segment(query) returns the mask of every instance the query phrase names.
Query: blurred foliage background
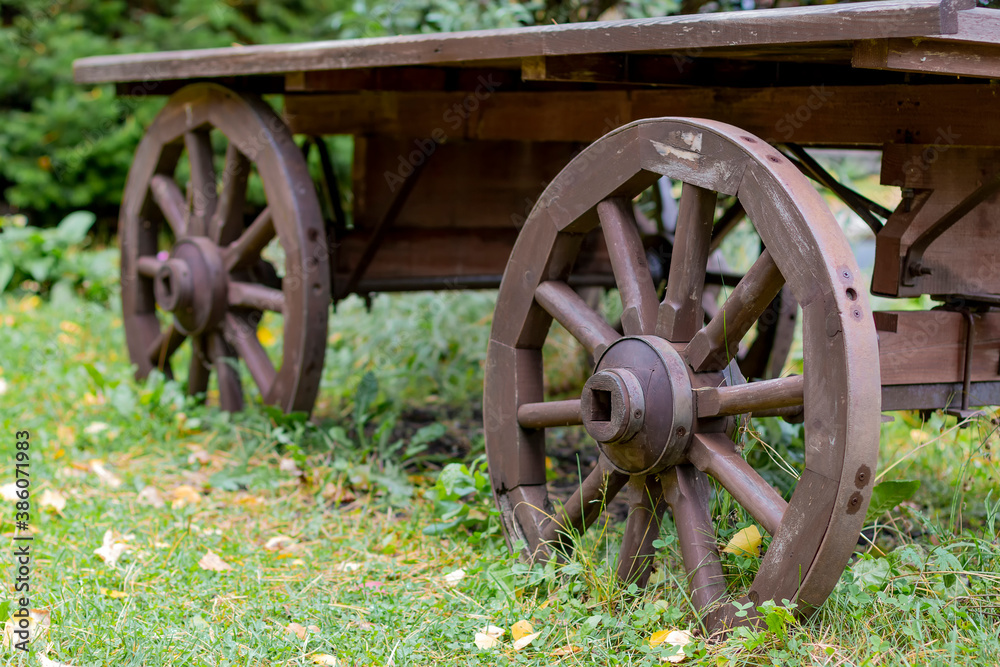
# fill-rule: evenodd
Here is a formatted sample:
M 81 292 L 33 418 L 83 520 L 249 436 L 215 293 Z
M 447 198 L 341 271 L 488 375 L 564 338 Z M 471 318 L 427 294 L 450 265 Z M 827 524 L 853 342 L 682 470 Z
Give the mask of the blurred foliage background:
M 105 236 L 113 231 L 120 195 L 135 146 L 162 103 L 162 98 L 116 98 L 112 85 L 78 86 L 72 81 L 72 61 L 93 55 L 376 36 L 651 16 L 796 4 L 826 4 L 833 0 L 360 0 L 17 0 L 0 5 L 0 215 L 19 213 L 35 227 L 54 226 L 72 211 L 83 209 L 96 213 L 95 231 Z

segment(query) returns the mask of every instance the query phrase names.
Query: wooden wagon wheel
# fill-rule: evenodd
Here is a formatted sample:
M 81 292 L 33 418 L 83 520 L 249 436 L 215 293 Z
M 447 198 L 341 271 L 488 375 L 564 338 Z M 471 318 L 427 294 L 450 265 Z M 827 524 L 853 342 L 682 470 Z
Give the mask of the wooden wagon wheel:
M 232 411 L 243 407 L 243 393 L 237 359 L 243 360 L 264 401 L 290 411 L 311 411 L 317 393 L 323 365 L 330 298 L 328 252 L 318 201 L 303 157 L 284 123 L 262 100 L 212 84 L 194 84 L 173 95 L 141 140 L 130 170 L 120 212 L 120 226 L 123 314 L 129 352 L 140 380 L 156 367 L 171 375 L 170 359 L 186 338 L 192 346 L 186 389 L 193 396 L 207 391 L 211 371 L 216 372 L 221 408 Z M 279 313 L 283 319 L 281 361 L 276 368 L 257 336 L 257 327 L 264 312 Z M 262 182 L 268 205 L 247 223 L 245 212 L 248 178 L 255 169 Z M 260 254 L 276 235 L 284 255 L 283 277 Z M 213 136 L 222 135 L 226 144 L 222 173 L 217 173 Z M 178 166 L 185 155 L 189 167 L 186 180 Z M 161 325 L 158 308 L 168 323 Z
M 616 568 L 622 581 L 646 584 L 662 513 L 671 506 L 693 601 L 712 628 L 733 621 L 710 510 L 711 476 L 773 537 L 746 597 L 753 601 L 795 599 L 806 610 L 823 602 L 838 580 L 856 544 L 869 500 L 878 444 L 880 387 L 876 335 L 858 269 L 845 238 L 819 195 L 790 162 L 763 141 L 726 124 L 688 119 L 656 119 L 635 122 L 605 136 L 576 157 L 552 182 L 531 213 L 517 241 L 500 288 L 488 352 L 484 406 L 486 444 L 491 478 L 509 545 L 524 539 L 527 558 L 546 558 L 567 534 L 587 530 L 615 494 L 626 493 L 631 506 Z M 743 384 L 730 354 L 785 283 L 803 308 L 804 375 Z M 805 469 L 787 502 L 741 456 L 733 438 L 735 415 L 775 413 L 796 405 L 805 406 Z M 718 193 L 738 195 L 767 248 L 709 323 L 704 325 L 701 297 Z M 660 174 L 684 181 L 675 249 L 663 303 L 657 302 L 629 201 Z M 599 225 L 606 240 L 623 305 L 624 336 L 617 333 L 567 286 L 582 236 Z M 545 428 L 581 423 L 600 446 L 599 463 L 558 511 L 546 493 Z M 595 366 L 579 400 L 544 401 L 542 349 L 553 317 L 592 354 Z

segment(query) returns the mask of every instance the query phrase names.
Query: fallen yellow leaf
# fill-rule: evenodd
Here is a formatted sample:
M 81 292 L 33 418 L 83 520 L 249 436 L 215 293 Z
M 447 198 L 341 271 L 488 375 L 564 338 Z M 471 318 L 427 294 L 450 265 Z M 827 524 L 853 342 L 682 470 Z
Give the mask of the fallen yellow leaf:
M 95 459 L 89 462 L 88 467 L 99 479 L 104 484 L 114 489 L 119 488 L 122 484 L 122 480 L 113 473 L 106 469 L 102 461 Z M 89 429 L 98 423 L 94 423 L 87 427 Z M 98 434 L 104 429 L 93 431 Z
M 443 576 L 443 579 L 446 584 L 450 586 L 456 586 L 467 575 L 464 569 L 459 568 Z
M 293 634 L 300 640 L 305 640 L 309 634 L 316 634 L 320 632 L 320 628 L 315 625 L 304 626 L 296 622 L 293 622 L 284 627 L 286 632 Z
M 141 504 L 151 506 L 158 509 L 165 507 L 165 502 L 157 489 L 152 486 L 146 486 L 137 494 L 137 501 Z
M 3 647 L 15 646 L 24 642 L 31 642 L 37 638 L 47 635 L 50 624 L 49 610 L 37 609 L 30 609 L 27 618 L 20 617 L 12 615 L 5 623 L 3 631 Z M 20 614 L 19 610 L 14 614 Z
M 678 663 L 684 660 L 686 657 L 683 647 L 694 640 L 690 632 L 682 630 L 662 630 L 654 633 L 649 640 L 650 646 L 654 648 L 662 644 L 666 644 L 675 648 L 674 652 L 664 658 L 664 660 L 673 663 Z
M 910 436 L 912 441 L 917 444 L 922 444 L 926 442 L 931 438 L 930 434 L 919 429 L 912 429 L 910 432 Z
M 512 638 L 516 641 L 527 635 L 531 635 L 534 631 L 530 622 L 526 620 L 518 620 L 511 628 Z
M 284 535 L 277 535 L 268 539 L 264 546 L 265 551 L 279 551 L 290 548 L 296 544 L 295 539 Z
M 227 571 L 232 569 L 232 566 L 227 563 L 216 554 L 209 549 L 198 562 L 199 566 L 204 570 L 219 572 Z
M 329 667 L 338 667 L 339 663 L 336 657 L 328 654 L 314 654 L 311 658 L 312 662 L 319 665 L 323 665 Z
M 171 492 L 172 500 L 171 509 L 179 509 L 189 505 L 197 504 L 201 502 L 201 494 L 193 487 L 189 485 L 180 485 Z
M 479 631 L 475 633 L 474 640 L 475 645 L 481 649 L 488 649 L 493 648 L 500 643 L 500 637 L 506 632 L 503 628 L 492 625 L 487 625 Z
M 112 530 L 108 529 L 104 534 L 101 547 L 95 549 L 93 553 L 97 555 L 110 567 L 114 568 L 118 560 L 125 551 L 129 548 L 124 538 Z
M 100 586 L 100 592 L 104 595 L 113 599 L 117 599 L 129 597 L 129 595 L 123 591 L 111 590 Z
M 570 645 L 566 645 L 555 649 L 552 653 L 553 655 L 559 657 L 570 655 L 583 651 L 583 648 L 581 647 Z
M 762 536 L 756 525 L 752 525 L 737 532 L 722 551 L 728 553 L 739 555 L 744 554 L 749 555 L 758 556 L 762 540 Z
M 46 489 L 48 490 L 43 491 L 39 498 L 39 503 L 41 507 L 50 507 L 60 514 L 66 506 L 66 499 L 60 492 Z
M 518 651 L 524 648 L 533 642 L 534 639 L 538 637 L 540 633 L 533 633 L 524 636 L 514 642 L 513 646 L 514 650 Z
M 40 667 L 72 667 L 74 666 L 67 663 L 60 662 L 50 659 L 44 655 L 38 655 L 38 660 Z

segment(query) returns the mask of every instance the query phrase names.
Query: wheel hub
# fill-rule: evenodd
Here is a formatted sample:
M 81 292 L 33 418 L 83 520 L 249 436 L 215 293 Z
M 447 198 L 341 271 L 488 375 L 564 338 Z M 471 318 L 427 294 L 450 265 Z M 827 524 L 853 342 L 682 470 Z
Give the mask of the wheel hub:
M 592 376 L 585 385 L 581 400 L 581 411 L 585 428 L 614 467 L 627 474 L 649 474 L 682 462 L 691 437 L 693 414 L 692 388 L 686 365 L 674 348 L 662 339 L 646 336 L 622 338 L 606 350 Z
M 218 324 L 226 311 L 227 301 L 227 274 L 218 247 L 205 237 L 188 237 L 180 240 L 173 248 L 169 259 L 163 263 L 154 278 L 154 294 L 158 306 L 174 315 L 176 327 L 185 335 L 194 335 L 202 333 Z

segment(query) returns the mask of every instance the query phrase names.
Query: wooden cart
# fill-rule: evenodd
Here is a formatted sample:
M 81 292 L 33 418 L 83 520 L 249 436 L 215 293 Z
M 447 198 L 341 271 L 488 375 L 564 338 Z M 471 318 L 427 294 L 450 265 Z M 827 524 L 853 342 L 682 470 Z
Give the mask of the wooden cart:
M 976 406 L 1000 404 L 1000 198 L 1000 125 L 995 114 L 1000 74 L 1000 13 L 974 7 L 972 0 L 907 0 L 450 34 L 88 58 L 75 63 L 79 83 L 116 82 L 119 94 L 170 96 L 138 148 L 121 206 L 122 289 L 128 347 L 140 375 L 163 368 L 186 338 L 193 347 L 187 389 L 200 394 L 216 371 L 223 409 L 240 409 L 243 398 L 234 358 L 242 359 L 264 399 L 288 410 L 311 410 L 320 383 L 331 300 L 383 291 L 499 287 L 486 371 L 484 411 L 490 474 L 510 545 L 522 540 L 528 557 L 547 557 L 588 527 L 618 492 L 630 501 L 617 572 L 624 581 L 647 582 L 660 518 L 671 507 L 694 603 L 712 628 L 733 622 L 733 600 L 794 599 L 805 612 L 826 600 L 855 548 L 874 482 L 881 410 L 945 408 L 965 417 Z M 750 413 L 804 420 L 804 470 L 789 498 L 779 495 L 743 457 L 732 439 Z M 735 596 L 726 591 L 710 511 L 712 477 L 772 536 L 751 588 Z M 861 273 L 844 235 L 809 178 L 832 190 L 869 225 L 877 240 L 871 292 L 896 298 L 930 294 L 941 305 L 930 311 L 872 312 Z M 902 188 L 902 204 L 890 212 L 835 181 L 802 147 L 858 147 L 882 150 L 882 182 Z M 545 430 L 581 424 L 599 445 L 597 463 L 570 499 L 554 505 L 545 483 Z M 576 400 L 545 400 L 542 353 L 554 318 L 593 356 L 593 373 Z M 747 272 L 735 276 L 711 264 L 709 255 L 744 216 L 750 218 L 764 248 Z M 636 217 L 632 199 L 665 177 L 682 184 L 675 230 Z M 790 298 L 776 305 L 783 288 L 801 307 L 803 374 L 775 377 L 787 345 Z M 624 310 L 617 328 L 587 305 L 576 287 L 617 287 Z M 254 332 L 264 312 L 280 313 L 285 323 L 281 364 L 273 365 Z M 336 177 L 325 136 L 352 135 L 354 156 L 350 182 Z M 317 153 L 323 177 L 313 182 L 297 134 Z M 248 207 L 248 181 L 262 182 L 267 207 Z M 283 260 L 262 260 L 261 251 L 277 237 Z M 733 287 L 725 300 L 706 297 L 718 282 Z M 260 95 L 283 97 L 281 117 Z M 738 357 L 753 339 L 757 360 Z M 163 330 L 156 311 L 173 316 Z

